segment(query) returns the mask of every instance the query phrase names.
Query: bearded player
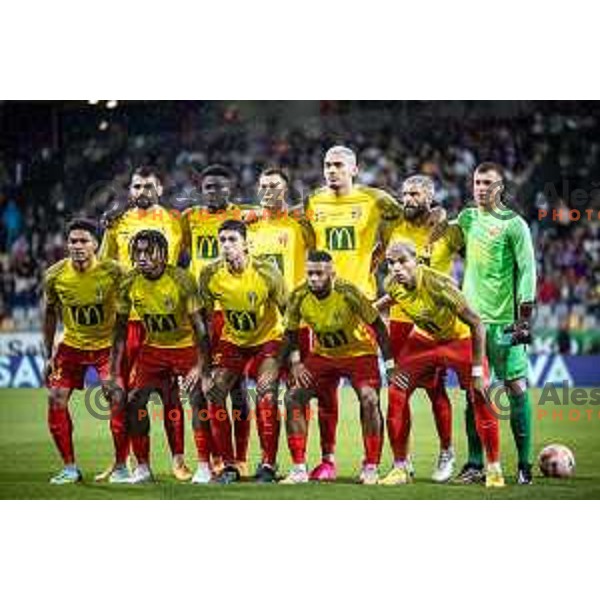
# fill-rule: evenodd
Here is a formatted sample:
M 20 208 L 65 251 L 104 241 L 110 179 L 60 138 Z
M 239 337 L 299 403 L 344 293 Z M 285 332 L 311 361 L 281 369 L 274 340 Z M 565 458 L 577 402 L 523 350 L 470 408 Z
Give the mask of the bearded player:
M 73 427 L 68 408 L 68 403 L 74 389 L 82 389 L 86 372 L 89 366 L 95 368 L 101 380 L 109 381 L 109 360 L 115 314 L 117 292 L 122 275 L 122 271 L 115 261 L 97 259 L 98 237 L 97 223 L 86 219 L 74 219 L 67 227 L 67 248 L 69 257 L 58 262 L 47 270 L 44 277 L 44 293 L 45 299 L 43 327 L 46 356 L 45 377 L 49 393 L 48 426 L 64 464 L 63 470 L 49 481 L 53 484 L 66 484 L 81 481 L 82 475 L 76 464 L 72 436 Z M 115 403 L 110 425 L 115 447 L 115 467 L 109 478 L 110 483 L 122 483 L 128 479 L 129 473 L 126 464 L 127 454 L 120 451 L 128 441 L 122 417 L 124 406 Z M 54 346 L 59 318 L 64 326 L 64 337 L 55 350 Z
M 446 236 L 442 237 L 432 245 L 428 245 L 432 228 L 431 221 L 434 199 L 434 184 L 432 178 L 417 174 L 403 181 L 402 192 L 403 216 L 387 228 L 384 241 L 386 246 L 401 241 L 409 241 L 414 243 L 419 260 L 436 270 L 447 275 L 451 274 L 455 249 Z M 455 456 L 452 444 L 452 407 L 446 391 L 444 380 L 444 368 L 435 373 L 425 389 L 431 401 L 440 447 L 437 464 L 432 476 L 433 482 L 442 483 L 450 480 L 454 472 Z M 397 356 L 413 328 L 413 322 L 398 304 L 394 303 L 389 296 L 383 296 L 375 305 L 380 311 L 390 307 L 390 335 L 394 356 Z M 406 427 L 410 428 L 410 404 L 404 412 L 407 422 Z M 409 463 L 409 471 L 414 475 L 414 470 Z
M 247 226 L 242 221 L 228 220 L 219 227 L 218 238 L 222 258 L 205 267 L 200 276 L 200 295 L 206 321 L 210 323 L 217 301 L 224 315 L 224 328 L 216 347 L 212 349 L 213 368 L 211 385 L 205 391 L 211 407 L 211 424 L 218 455 L 224 459 L 225 467 L 217 481 L 226 485 L 240 480 L 240 473 L 235 460 L 231 435 L 231 423 L 226 404 L 226 397 L 237 381 L 247 374 L 257 382 L 256 393 L 257 426 L 262 455 L 255 477 L 257 482 L 270 483 L 275 481 L 280 424 L 278 410 L 279 356 L 283 331 L 282 318 L 287 300 L 284 280 L 279 271 L 268 261 L 253 258 L 249 255 L 247 241 Z
M 172 405 L 168 397 L 173 391 L 172 381 L 179 377 L 186 378 L 188 390 L 196 390 L 207 366 L 208 340 L 199 308 L 197 287 L 191 275 L 185 270 L 168 264 L 168 241 L 161 232 L 154 230 L 143 230 L 136 233 L 131 241 L 131 254 L 135 268 L 126 275 L 119 291 L 115 331 L 111 361 L 111 375 L 115 376 L 121 363 L 126 341 L 129 316 L 132 309 L 136 310 L 146 331 L 143 344 L 132 367 L 128 384 L 127 415 L 127 424 L 133 451 L 137 460 L 137 466 L 127 483 L 140 484 L 154 481 L 150 466 L 150 424 L 147 405 L 151 392 L 158 391 L 165 407 Z
M 233 203 L 235 180 L 233 173 L 224 165 L 214 164 L 209 166 L 192 178 L 195 185 L 199 187 L 201 203 L 184 210 L 182 217 L 184 247 L 190 259 L 189 270 L 197 282 L 203 268 L 215 260 L 219 258 L 218 229 L 226 220 L 239 218 L 242 214 L 241 207 Z M 247 458 L 250 430 L 250 416 L 245 379 L 240 378 L 230 392 L 232 408 L 236 417 L 233 423 L 235 450 L 235 458 L 238 470 L 245 477 L 248 473 Z M 211 320 L 211 346 L 216 347 L 222 333 L 224 322 L 223 314 L 217 301 Z M 213 470 L 218 473 L 223 469 L 222 459 L 211 452 Z M 202 427 L 194 427 L 197 444 L 201 443 L 198 438 L 205 434 L 210 435 L 210 429 L 206 430 Z M 207 439 L 205 443 L 213 450 L 211 439 Z
M 288 477 L 281 483 L 290 484 L 306 483 L 309 479 L 306 464 L 307 424 L 306 413 L 311 397 L 318 396 L 320 404 L 325 399 L 336 400 L 336 390 L 341 378 L 348 378 L 358 395 L 364 448 L 364 459 L 359 481 L 367 486 L 377 483 L 383 440 L 383 418 L 381 412 L 379 394 L 381 386 L 377 353 L 377 345 L 381 349 L 388 372 L 393 375 L 395 368 L 386 327 L 371 303 L 356 286 L 336 278 L 331 255 L 324 251 L 311 251 L 308 257 L 305 283 L 296 289 L 291 295 L 286 318 L 286 346 L 282 354 L 289 354 L 292 385 L 286 396 L 286 427 L 293 466 Z M 315 336 L 315 347 L 306 358 L 300 356 L 298 334 L 301 321 L 307 323 Z M 367 326 L 374 330 L 377 344 L 372 338 Z M 326 392 L 322 395 L 318 394 L 319 389 Z
M 532 423 L 530 394 L 528 388 L 528 363 L 526 346 L 531 340 L 531 323 L 536 295 L 536 264 L 531 234 L 526 221 L 502 202 L 504 188 L 503 169 L 495 163 L 482 163 L 476 169 L 473 180 L 475 207 L 464 208 L 447 233 L 457 248 L 464 245 L 466 255 L 463 291 L 468 301 L 481 317 L 486 329 L 486 353 L 494 379 L 502 381 L 510 402 L 510 424 L 518 455 L 517 484 L 532 484 Z M 470 404 L 467 404 L 466 419 L 469 457 L 458 478 L 464 483 L 478 483 L 483 478 L 481 445 L 474 422 L 474 417 Z
M 339 277 L 355 285 L 371 301 L 375 301 L 377 288 L 375 274 L 380 258 L 386 231 L 403 219 L 403 210 L 393 197 L 383 190 L 356 184 L 354 180 L 358 174 L 356 154 L 345 146 L 334 146 L 327 151 L 324 160 L 324 174 L 326 186 L 313 194 L 307 203 L 307 213 L 316 235 L 316 247 L 332 254 L 336 272 Z M 328 407 L 328 412 L 319 412 L 323 462 L 311 472 L 311 479 L 320 480 L 334 479 L 336 475 L 334 452 L 338 414 L 338 403 L 327 400 L 321 404 Z M 430 218 L 432 223 L 445 219 L 445 211 L 436 207 L 431 212 Z
M 107 226 L 99 253 L 101 258 L 112 258 L 127 270 L 132 269 L 132 258 L 129 252 L 131 239 L 141 230 L 153 230 L 161 232 L 168 240 L 168 264 L 174 265 L 178 264 L 182 248 L 182 236 L 181 219 L 178 213 L 167 209 L 159 204 L 163 189 L 158 171 L 150 167 L 140 167 L 133 173 L 129 189 L 128 203 L 125 211 L 110 220 Z M 172 456 L 172 471 L 177 480 L 188 481 L 192 476 L 184 461 L 184 415 L 178 391 L 177 380 L 171 383 L 173 391 L 166 396 L 167 402 L 164 408 L 164 426 Z M 131 368 L 144 342 L 145 329 L 135 309 L 131 314 L 127 330 L 127 340 L 123 360 L 122 371 L 124 382 L 128 381 Z M 110 475 L 111 468 L 97 477 L 97 481 L 102 481 Z M 121 450 L 126 456 L 129 450 L 128 445 Z
M 461 387 L 468 392 L 475 416 L 475 423 L 487 454 L 486 487 L 504 487 L 504 481 L 499 460 L 499 430 L 497 420 L 489 405 L 484 386 L 485 329 L 480 318 L 471 308 L 451 278 L 418 263 L 415 245 L 410 242 L 393 242 L 385 252 L 391 274 L 385 282 L 385 289 L 394 302 L 398 303 L 416 326 L 411 332 L 395 358 L 402 375 L 401 385 L 395 379 L 389 389 L 388 412 L 388 432 L 394 458 L 394 467 L 380 483 L 386 485 L 407 484 L 411 478 L 407 465 L 409 429 L 405 415 L 412 392 L 441 368 L 450 368 L 456 372 Z

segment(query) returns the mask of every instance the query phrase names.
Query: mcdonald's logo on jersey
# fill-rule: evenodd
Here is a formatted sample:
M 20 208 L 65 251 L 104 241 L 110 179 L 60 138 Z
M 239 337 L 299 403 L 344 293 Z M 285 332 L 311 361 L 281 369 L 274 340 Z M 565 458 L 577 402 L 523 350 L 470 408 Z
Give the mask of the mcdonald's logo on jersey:
M 336 227 L 329 227 L 325 229 L 328 250 L 337 251 L 355 250 L 356 248 L 355 230 L 353 226 L 338 226 Z
M 104 322 L 104 308 L 102 304 L 93 304 L 95 305 L 70 306 L 71 315 L 73 320 L 77 325 L 84 326 L 98 326 Z
M 326 332 L 316 333 L 319 344 L 324 348 L 329 348 L 327 349 L 336 348 L 348 344 L 348 339 L 346 333 L 342 330 L 338 330 L 333 332 Z
M 227 320 L 235 331 L 244 332 L 254 331 L 257 327 L 257 320 L 256 313 L 252 311 L 242 311 L 228 310 L 226 312 Z
M 196 252 L 197 258 L 204 259 L 216 259 L 219 253 L 217 236 L 207 235 L 200 235 L 196 241 Z
M 177 323 L 174 314 L 144 314 L 143 318 L 145 327 L 149 333 L 162 333 L 175 331 L 177 328 Z

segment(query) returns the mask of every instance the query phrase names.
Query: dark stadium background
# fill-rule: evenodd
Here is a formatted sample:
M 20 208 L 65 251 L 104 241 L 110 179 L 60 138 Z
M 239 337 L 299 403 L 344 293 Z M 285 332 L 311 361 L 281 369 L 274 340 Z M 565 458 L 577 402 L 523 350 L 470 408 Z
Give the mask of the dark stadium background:
M 63 226 L 73 214 L 84 213 L 100 217 L 124 190 L 134 166 L 145 163 L 160 166 L 166 177 L 166 202 L 179 209 L 186 205 L 194 170 L 214 162 L 226 163 L 238 174 L 238 197 L 251 203 L 258 170 L 270 164 L 289 168 L 299 200 L 321 183 L 323 150 L 337 142 L 352 146 L 359 155 L 362 182 L 397 193 L 404 177 L 421 171 L 435 178 L 438 202 L 454 217 L 470 196 L 470 178 L 477 161 L 496 160 L 506 168 L 511 196 L 532 227 L 539 273 L 535 344 L 532 348 L 532 384 L 536 387 L 553 380 L 588 386 L 600 383 L 599 363 L 600 347 L 600 230 L 598 220 L 600 205 L 600 102 L 480 101 L 427 102 L 289 101 L 184 101 L 147 102 L 131 101 L 0 102 L 0 387 L 40 386 L 39 284 L 42 270 L 64 255 Z M 579 208 L 580 220 L 538 219 L 539 209 Z M 594 209 L 590 220 L 584 210 Z

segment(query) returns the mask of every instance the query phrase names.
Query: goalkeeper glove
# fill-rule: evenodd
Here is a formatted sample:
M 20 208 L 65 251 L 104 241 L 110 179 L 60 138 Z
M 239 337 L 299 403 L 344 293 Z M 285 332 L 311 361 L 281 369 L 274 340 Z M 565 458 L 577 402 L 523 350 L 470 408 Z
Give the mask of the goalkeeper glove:
M 516 345 L 529 344 L 532 342 L 531 326 L 531 322 L 534 306 L 534 302 L 527 302 L 519 305 L 518 314 L 518 320 L 504 329 L 504 340 L 506 344 L 512 346 Z

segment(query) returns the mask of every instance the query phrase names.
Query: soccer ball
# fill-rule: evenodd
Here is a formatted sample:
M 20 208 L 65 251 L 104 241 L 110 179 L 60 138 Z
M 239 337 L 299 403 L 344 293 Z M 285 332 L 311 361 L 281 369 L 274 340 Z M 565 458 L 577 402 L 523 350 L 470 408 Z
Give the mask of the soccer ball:
M 565 478 L 572 476 L 575 468 L 575 459 L 571 450 L 567 447 L 561 444 L 552 444 L 545 447 L 541 452 L 538 458 L 538 462 L 540 470 L 544 476 L 548 477 Z

